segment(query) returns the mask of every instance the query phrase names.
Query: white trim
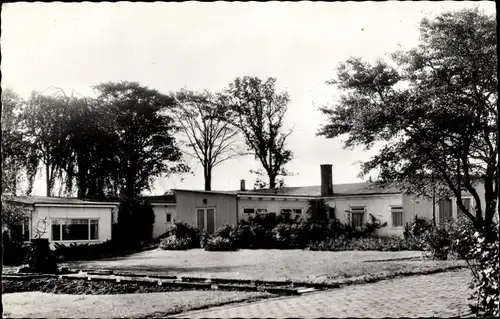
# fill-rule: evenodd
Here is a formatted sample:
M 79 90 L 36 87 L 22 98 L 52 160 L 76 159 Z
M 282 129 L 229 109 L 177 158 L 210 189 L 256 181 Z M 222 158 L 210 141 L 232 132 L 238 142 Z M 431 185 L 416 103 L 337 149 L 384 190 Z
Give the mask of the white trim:
M 114 205 L 110 204 L 38 204 L 38 203 L 33 205 L 36 207 L 69 207 L 88 208 L 115 208 L 119 205 L 118 204 Z

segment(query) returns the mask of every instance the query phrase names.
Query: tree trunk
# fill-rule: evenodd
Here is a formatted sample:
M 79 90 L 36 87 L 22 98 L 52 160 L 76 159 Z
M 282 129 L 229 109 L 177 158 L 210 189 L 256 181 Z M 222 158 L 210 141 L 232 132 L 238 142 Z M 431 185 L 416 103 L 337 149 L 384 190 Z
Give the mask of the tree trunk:
M 48 163 L 45 165 L 46 183 L 46 196 L 49 197 L 51 196 L 51 190 L 50 173 L 50 167 Z
M 269 188 L 272 189 L 276 188 L 276 176 L 275 176 L 271 174 L 269 174 Z
M 207 167 L 204 167 L 204 173 L 205 189 L 206 191 L 210 191 L 211 189 L 211 178 L 212 180 L 211 172 L 211 168 Z

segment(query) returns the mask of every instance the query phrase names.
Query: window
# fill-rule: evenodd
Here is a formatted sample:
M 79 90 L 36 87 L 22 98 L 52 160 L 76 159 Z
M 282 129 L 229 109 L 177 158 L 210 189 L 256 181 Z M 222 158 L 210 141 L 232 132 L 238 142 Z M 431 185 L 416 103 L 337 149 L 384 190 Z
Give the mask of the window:
M 29 241 L 30 239 L 30 220 L 29 218 L 25 218 L 15 225 L 12 226 L 10 235 L 12 239 L 12 240 L 19 241 Z
M 243 208 L 243 213 L 246 214 L 252 214 L 256 213 L 261 214 L 267 214 L 268 212 L 269 211 L 265 208 Z
M 89 240 L 98 240 L 99 236 L 98 221 L 97 219 L 52 219 L 51 222 L 51 232 L 53 241 L 66 241 Z
M 255 213 L 255 209 L 253 208 L 244 208 L 243 211 L 244 214 L 253 214 Z
M 300 215 L 302 214 L 302 210 L 301 208 L 295 209 L 287 208 L 283 208 L 285 209 L 281 209 L 281 214 L 296 214 Z
M 170 213 L 166 213 L 166 222 L 168 223 L 172 222 L 172 214 Z
M 392 206 L 391 209 L 392 223 L 392 227 L 403 227 L 403 210 L 402 206 Z
M 357 206 L 359 207 L 352 207 L 350 208 L 351 218 L 351 223 L 352 227 L 358 228 L 363 226 L 364 221 L 365 207 L 361 207 Z

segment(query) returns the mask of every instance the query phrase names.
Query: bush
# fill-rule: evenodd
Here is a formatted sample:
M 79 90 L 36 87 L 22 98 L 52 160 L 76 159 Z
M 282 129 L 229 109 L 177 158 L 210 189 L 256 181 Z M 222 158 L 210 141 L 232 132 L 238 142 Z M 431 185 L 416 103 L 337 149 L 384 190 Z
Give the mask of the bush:
M 474 244 L 471 235 L 474 234 L 473 224 L 466 221 L 451 221 L 432 227 L 419 235 L 410 236 L 410 238 L 416 238 L 417 245 L 426 252 L 428 257 L 439 260 L 446 260 L 451 257 L 462 259 L 466 259 Z
M 26 257 L 25 262 L 33 272 L 50 273 L 57 273 L 58 267 L 54 256 L 49 246 L 49 239 L 34 239 L 31 244 Z
M 189 237 L 186 237 L 180 238 L 175 235 L 174 235 L 169 236 L 169 237 L 161 239 L 160 244 L 160 249 L 167 250 L 183 250 L 190 249 L 193 245 L 193 239 Z
M 419 245 L 422 243 L 422 236 L 427 232 L 432 230 L 433 226 L 432 221 L 426 218 L 418 217 L 416 214 L 414 218 L 410 224 L 406 223 L 405 227 L 404 236 L 407 240 L 414 242 L 420 250 L 424 249 L 423 245 Z
M 308 241 L 308 236 L 310 232 L 309 225 L 304 223 L 291 224 L 281 223 L 272 229 L 272 234 L 274 243 L 276 248 L 287 249 L 302 249 L 307 247 Z
M 451 229 L 450 224 L 442 224 L 431 229 L 427 231 L 421 235 L 421 243 L 425 252 L 426 252 L 428 257 L 438 260 L 447 260 L 450 252 L 452 251 L 453 239 L 453 235 Z
M 252 229 L 251 231 L 251 226 L 247 225 L 238 225 L 232 229 L 229 235 L 235 246 L 239 248 L 251 248 L 253 244 L 254 239 Z
M 395 236 L 391 237 L 372 237 L 352 238 L 348 238 L 344 236 L 334 238 L 330 238 L 320 242 L 311 242 L 308 246 L 309 250 L 330 251 L 349 251 L 353 250 L 362 251 L 396 251 L 413 250 L 412 244 L 403 238 Z
M 221 236 L 212 236 L 207 239 L 204 249 L 208 251 L 231 251 L 236 249 L 236 248 L 232 240 L 228 238 L 224 238 Z
M 3 264 L 11 266 L 18 266 L 22 264 L 25 260 L 29 250 L 31 244 L 27 243 L 14 241 L 10 241 L 9 237 L 4 236 L 3 249 Z
M 198 248 L 202 247 L 202 236 L 203 232 L 196 228 L 184 222 L 176 222 L 168 226 L 165 233 L 160 236 L 161 242 L 164 242 L 163 239 L 171 238 L 171 242 L 175 237 L 175 240 L 183 243 L 187 242 L 187 243 L 184 249 L 189 249 Z M 161 243 L 160 246 L 161 249 Z
M 477 232 L 474 234 L 475 244 L 469 256 L 478 263 L 472 267 L 474 275 L 474 279 L 471 287 L 474 291 L 470 299 L 476 302 L 471 306 L 471 310 L 479 317 L 497 317 L 500 315 L 499 310 L 500 305 L 499 298 L 499 278 L 500 274 L 499 251 L 499 247 L 498 234 L 495 240 L 489 240 L 483 235 Z
M 129 245 L 130 242 L 123 243 L 118 240 L 109 240 L 102 243 L 92 244 L 86 243 L 82 244 L 72 243 L 68 245 L 65 244 L 55 243 L 55 247 L 54 252 L 55 256 L 65 261 L 88 260 L 92 260 L 110 256 L 120 255 L 130 249 L 136 248 L 140 247 L 137 245 L 133 246 Z

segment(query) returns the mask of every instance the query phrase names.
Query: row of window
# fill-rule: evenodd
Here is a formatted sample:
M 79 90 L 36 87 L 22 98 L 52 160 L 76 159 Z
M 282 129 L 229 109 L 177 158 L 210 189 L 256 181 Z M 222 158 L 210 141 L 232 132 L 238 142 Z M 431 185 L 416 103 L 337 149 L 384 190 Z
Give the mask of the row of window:
M 244 208 L 243 211 L 244 214 L 253 214 L 255 213 L 264 214 L 268 213 L 268 210 L 265 208 Z M 286 209 L 281 209 L 280 212 L 282 214 L 294 214 L 301 215 L 302 213 L 302 209 L 300 208 L 284 208 Z

